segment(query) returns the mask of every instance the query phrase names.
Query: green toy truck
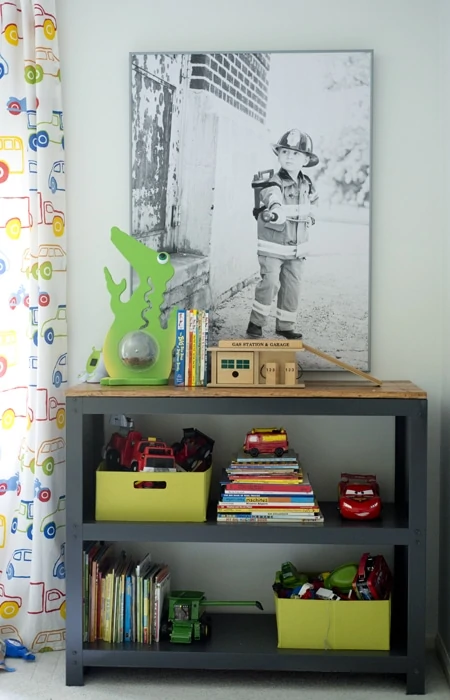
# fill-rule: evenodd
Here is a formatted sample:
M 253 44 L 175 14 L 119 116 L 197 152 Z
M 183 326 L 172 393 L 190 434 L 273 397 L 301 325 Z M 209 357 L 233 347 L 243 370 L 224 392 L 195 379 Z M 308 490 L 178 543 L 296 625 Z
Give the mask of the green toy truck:
M 168 637 L 172 643 L 190 643 L 194 641 L 202 641 L 208 639 L 211 633 L 209 621 L 206 616 L 205 608 L 215 606 L 255 606 L 263 611 L 263 607 L 259 601 L 206 601 L 204 592 L 194 591 L 185 591 L 179 590 L 172 593 L 167 599 L 168 608 L 166 621 L 161 624 L 161 638 Z

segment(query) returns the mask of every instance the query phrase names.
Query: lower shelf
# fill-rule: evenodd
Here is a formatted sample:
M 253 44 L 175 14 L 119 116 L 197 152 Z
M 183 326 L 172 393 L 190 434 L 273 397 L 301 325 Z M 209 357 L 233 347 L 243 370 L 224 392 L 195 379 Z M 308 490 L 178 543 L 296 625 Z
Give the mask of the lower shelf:
M 83 665 L 101 667 L 133 667 L 248 670 L 260 670 L 383 673 L 407 673 L 406 648 L 395 648 L 388 651 L 342 651 L 277 649 L 277 639 L 276 620 L 274 615 L 266 614 L 212 614 L 212 637 L 206 642 L 185 645 L 163 642 L 149 646 L 138 644 L 111 644 L 100 641 L 83 645 Z

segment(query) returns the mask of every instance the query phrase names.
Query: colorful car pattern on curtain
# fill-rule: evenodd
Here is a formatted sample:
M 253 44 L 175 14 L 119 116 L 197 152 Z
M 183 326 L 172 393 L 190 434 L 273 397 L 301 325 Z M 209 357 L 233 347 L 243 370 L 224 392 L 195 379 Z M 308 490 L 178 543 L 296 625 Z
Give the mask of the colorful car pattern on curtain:
M 64 151 L 64 129 L 55 0 L 34 3 L 30 0 L 0 2 L 0 417 L 0 636 L 17 638 L 35 651 L 65 648 L 65 428 L 66 416 L 64 390 L 67 382 L 66 257 Z

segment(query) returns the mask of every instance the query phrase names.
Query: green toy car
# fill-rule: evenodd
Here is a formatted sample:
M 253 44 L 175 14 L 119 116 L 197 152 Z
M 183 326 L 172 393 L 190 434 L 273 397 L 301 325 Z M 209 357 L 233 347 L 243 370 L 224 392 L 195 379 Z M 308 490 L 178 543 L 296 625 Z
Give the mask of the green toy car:
M 210 624 L 205 611 L 205 607 L 222 606 L 255 606 L 261 610 L 264 609 L 259 601 L 206 601 L 204 592 L 194 591 L 185 591 L 179 590 L 172 593 L 167 599 L 168 608 L 166 620 L 161 623 L 161 638 L 169 638 L 171 642 L 188 644 L 194 641 L 202 641 L 209 638 L 211 631 Z

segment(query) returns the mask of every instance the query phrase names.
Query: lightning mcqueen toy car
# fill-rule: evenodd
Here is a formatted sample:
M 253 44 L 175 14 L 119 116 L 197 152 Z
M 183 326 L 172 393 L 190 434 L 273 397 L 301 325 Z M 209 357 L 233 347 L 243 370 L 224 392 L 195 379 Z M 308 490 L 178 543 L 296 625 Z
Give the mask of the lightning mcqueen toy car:
M 354 520 L 371 520 L 379 517 L 381 513 L 382 504 L 379 487 L 375 475 L 363 475 L 357 474 L 341 473 L 341 480 L 338 487 L 339 497 L 338 508 L 343 518 Z

